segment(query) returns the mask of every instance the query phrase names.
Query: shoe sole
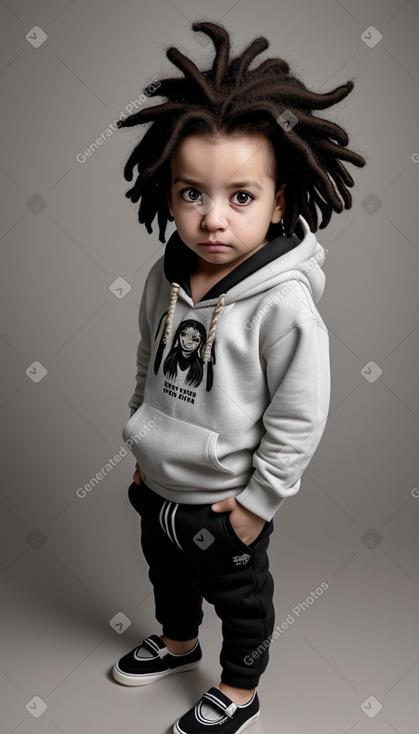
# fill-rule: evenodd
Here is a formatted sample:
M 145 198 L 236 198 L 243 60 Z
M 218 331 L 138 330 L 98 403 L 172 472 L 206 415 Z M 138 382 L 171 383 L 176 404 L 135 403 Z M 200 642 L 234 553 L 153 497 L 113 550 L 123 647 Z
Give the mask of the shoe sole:
M 149 684 L 157 681 L 171 674 L 193 670 L 199 667 L 201 661 L 187 664 L 163 672 L 138 675 L 125 673 L 120 670 L 116 664 L 113 666 L 112 673 L 115 680 L 120 683 L 127 686 L 140 686 Z
M 258 720 L 260 712 L 258 712 L 248 720 L 237 730 L 236 734 L 239 734 L 252 725 Z M 173 734 L 188 734 L 181 729 L 178 725 L 179 719 L 174 725 L 172 730 Z

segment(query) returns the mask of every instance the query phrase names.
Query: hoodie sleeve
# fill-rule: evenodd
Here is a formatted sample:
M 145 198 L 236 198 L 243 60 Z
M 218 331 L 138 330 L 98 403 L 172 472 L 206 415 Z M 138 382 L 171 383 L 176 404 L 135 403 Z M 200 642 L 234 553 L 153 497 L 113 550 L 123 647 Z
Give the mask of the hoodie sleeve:
M 151 352 L 151 343 L 150 330 L 146 313 L 146 301 L 147 281 L 143 291 L 140 305 L 138 322 L 140 333 L 140 340 L 137 349 L 136 363 L 137 367 L 136 376 L 136 385 L 135 390 L 128 404 L 131 409 L 131 417 L 138 409 L 143 401 L 145 384 Z
M 271 519 L 285 498 L 296 494 L 300 487 L 302 475 L 314 454 L 322 436 L 326 424 L 330 399 L 330 380 L 329 337 L 325 325 L 315 318 L 311 317 L 294 325 L 287 333 L 262 354 L 266 364 L 266 377 L 271 401 L 263 415 L 263 423 L 266 430 L 253 457 L 254 471 L 246 487 L 236 498 L 245 507 L 266 520 Z

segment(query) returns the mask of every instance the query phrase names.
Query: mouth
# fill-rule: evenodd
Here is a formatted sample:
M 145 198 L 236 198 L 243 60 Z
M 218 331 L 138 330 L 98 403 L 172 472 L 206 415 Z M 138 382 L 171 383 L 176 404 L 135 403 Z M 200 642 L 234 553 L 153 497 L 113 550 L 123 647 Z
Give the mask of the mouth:
M 205 242 L 198 242 L 198 245 L 203 245 L 201 246 L 206 247 L 210 250 L 222 250 L 227 247 L 230 247 L 230 245 L 226 245 L 225 242 L 220 242 L 217 240 L 208 240 Z
M 207 247 L 210 250 L 221 250 L 230 246 L 228 244 L 218 241 L 206 241 L 204 242 L 198 243 L 199 245 Z

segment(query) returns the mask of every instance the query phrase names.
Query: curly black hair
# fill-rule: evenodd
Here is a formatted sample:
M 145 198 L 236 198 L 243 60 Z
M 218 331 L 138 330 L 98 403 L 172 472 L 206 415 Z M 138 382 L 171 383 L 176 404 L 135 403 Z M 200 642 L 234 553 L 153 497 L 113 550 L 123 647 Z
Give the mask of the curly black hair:
M 164 243 L 167 222 L 172 221 L 165 194 L 170 181 L 170 157 L 176 145 L 187 136 L 198 132 L 210 135 L 261 134 L 270 139 L 275 152 L 274 171 L 277 187 L 286 182 L 284 194 L 286 205 L 282 224 L 286 235 L 291 237 L 300 213 L 305 218 L 312 233 L 327 226 L 334 211 L 339 213 L 352 207 L 352 196 L 348 189 L 355 182 L 341 160 L 363 168 L 367 160 L 346 147 L 349 141 L 347 132 L 334 122 L 313 116 L 312 111 L 326 109 L 344 99 L 355 88 L 352 80 L 326 93 L 317 93 L 308 89 L 302 81 L 290 74 L 289 64 L 281 58 L 268 58 L 249 71 L 250 63 L 270 45 L 264 36 L 256 37 L 240 55 L 230 59 L 230 37 L 222 25 L 206 21 L 192 23 L 193 31 L 206 33 L 213 42 L 216 51 L 211 70 L 200 71 L 194 62 L 174 47 L 167 48 L 166 54 L 170 61 L 183 72 L 184 77 L 164 78 L 150 87 L 149 95 L 166 97 L 168 101 L 141 110 L 116 123 L 118 127 L 129 127 L 154 121 L 131 154 L 124 168 L 124 178 L 132 182 L 134 165 L 138 166 L 138 176 L 134 185 L 125 195 L 135 204 L 141 199 L 137 220 L 152 234 L 151 225 L 156 215 L 159 228 L 159 240 Z M 271 239 L 278 234 L 278 225 L 271 224 L 267 236 Z M 319 226 L 317 206 L 323 218 Z

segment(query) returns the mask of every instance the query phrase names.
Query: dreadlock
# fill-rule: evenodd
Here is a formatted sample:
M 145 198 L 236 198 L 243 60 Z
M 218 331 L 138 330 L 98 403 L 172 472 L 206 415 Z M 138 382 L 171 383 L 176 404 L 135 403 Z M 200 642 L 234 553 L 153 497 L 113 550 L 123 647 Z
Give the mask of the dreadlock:
M 284 194 L 286 205 L 283 221 L 284 233 L 290 238 L 300 214 L 305 218 L 312 232 L 327 227 L 333 211 L 339 213 L 352 207 L 352 196 L 348 189 L 355 182 L 341 160 L 363 168 L 367 160 L 347 148 L 349 140 L 346 130 L 333 122 L 314 116 L 311 111 L 329 108 L 345 98 L 355 86 L 352 80 L 326 93 L 317 93 L 306 88 L 303 82 L 291 75 L 288 63 L 280 58 L 268 58 L 249 71 L 250 63 L 270 45 L 265 37 L 258 37 L 237 57 L 230 59 L 230 39 L 225 27 L 211 22 L 199 21 L 192 24 L 193 31 L 206 33 L 213 42 L 216 52 L 211 70 L 200 71 L 194 62 L 174 47 L 167 48 L 166 56 L 184 74 L 183 78 L 166 78 L 152 86 L 149 96 L 164 96 L 168 101 L 141 110 L 116 123 L 118 127 L 129 127 L 154 121 L 131 154 L 124 168 L 124 178 L 132 182 L 134 165 L 138 167 L 138 176 L 134 185 L 125 195 L 135 204 L 141 199 L 137 220 L 146 226 L 148 233 L 153 233 L 151 225 L 156 215 L 159 228 L 159 240 L 164 243 L 167 222 L 173 220 L 168 208 L 165 193 L 170 177 L 170 157 L 176 145 L 187 136 L 198 132 L 210 135 L 262 134 L 270 140 L 274 148 L 273 174 L 278 187 L 283 181 L 287 183 Z M 276 236 L 278 225 L 271 224 L 267 234 L 269 238 Z M 281 124 L 284 119 L 294 120 L 294 125 Z M 321 211 L 322 219 L 319 226 L 317 207 Z

